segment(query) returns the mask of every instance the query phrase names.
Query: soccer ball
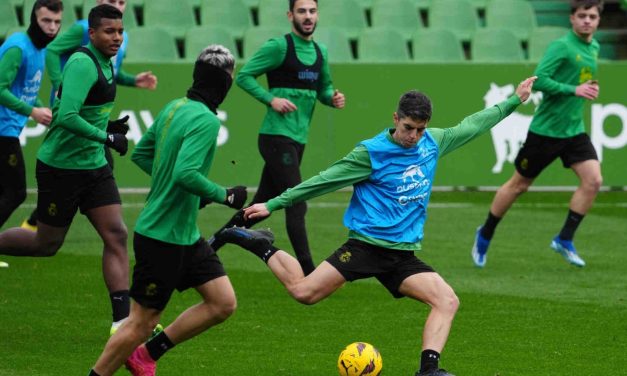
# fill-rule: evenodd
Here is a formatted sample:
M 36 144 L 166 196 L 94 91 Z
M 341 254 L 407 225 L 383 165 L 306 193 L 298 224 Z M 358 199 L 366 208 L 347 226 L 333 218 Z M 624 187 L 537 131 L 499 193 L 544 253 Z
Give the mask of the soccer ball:
M 378 350 L 370 344 L 363 342 L 356 342 L 347 346 L 341 353 L 338 360 L 338 370 L 340 376 L 363 376 L 367 375 L 376 376 L 380 374 L 382 369 L 382 358 Z

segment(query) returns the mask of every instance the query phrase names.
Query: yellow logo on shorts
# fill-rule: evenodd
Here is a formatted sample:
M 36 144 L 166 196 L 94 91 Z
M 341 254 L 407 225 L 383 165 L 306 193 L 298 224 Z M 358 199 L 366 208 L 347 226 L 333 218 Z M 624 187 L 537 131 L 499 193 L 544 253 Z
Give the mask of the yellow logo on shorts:
M 9 155 L 8 164 L 9 166 L 14 167 L 17 165 L 17 160 L 18 162 L 17 155 L 15 154 L 11 154 Z
M 146 296 L 155 296 L 157 293 L 157 285 L 154 283 L 150 283 L 146 288 Z
M 349 251 L 344 251 L 339 257 L 340 262 L 344 263 L 348 263 L 349 262 L 352 255 Z
M 528 167 L 528 163 L 529 163 L 527 158 L 525 158 L 521 160 L 520 166 L 523 170 L 527 170 L 529 166 Z
M 58 211 L 57 205 L 55 203 L 51 203 L 48 208 L 48 214 L 53 217 L 57 215 Z

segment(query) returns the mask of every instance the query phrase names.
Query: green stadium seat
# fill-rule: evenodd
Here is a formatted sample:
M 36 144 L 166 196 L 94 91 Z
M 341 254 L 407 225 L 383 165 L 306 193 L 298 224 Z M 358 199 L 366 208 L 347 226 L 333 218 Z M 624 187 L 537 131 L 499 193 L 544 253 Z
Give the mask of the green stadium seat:
M 323 5 L 319 7 L 320 17 L 318 24 L 321 27 L 337 27 L 343 29 L 350 39 L 356 39 L 362 30 L 367 27 L 366 18 L 359 5 L 355 0 L 343 0 L 339 1 L 335 1 L 332 3 L 323 3 Z
M 537 27 L 531 31 L 528 44 L 529 60 L 533 62 L 538 62 L 543 56 L 549 44 L 555 40 L 565 35 L 569 32 L 569 29 L 561 27 L 547 26 L 542 27 Z
M 394 29 L 400 33 L 406 40 L 410 40 L 416 29 L 424 27 L 417 9 L 411 0 L 376 0 L 373 6 L 371 15 L 373 27 L 386 27 Z
M 454 32 L 460 41 L 469 41 L 474 33 L 479 27 L 479 19 L 476 11 L 473 5 L 467 0 L 439 0 L 432 2 L 429 11 L 429 27 L 441 29 L 448 29 Z
M 492 63 L 511 63 L 524 61 L 524 54 L 519 39 L 512 31 L 505 29 L 498 29 L 484 28 L 476 31 L 471 41 L 471 56 L 473 62 Z
M 567 1 L 555 0 L 531 0 L 530 3 L 534 9 L 538 26 L 553 26 L 566 27 L 570 28 L 571 26 L 569 19 L 570 11 L 570 6 Z
M 412 37 L 413 53 L 413 61 L 423 63 L 448 63 L 461 62 L 465 60 L 463 48 L 455 33 L 446 29 L 430 29 L 426 28 L 415 32 Z
M 258 7 L 260 0 L 242 0 L 242 2 L 246 7 L 250 9 Z
M 357 4 L 359 5 L 362 10 L 362 11 L 371 10 L 376 0 L 356 0 Z
M 185 37 L 185 60 L 194 62 L 201 50 L 211 44 L 220 44 L 229 49 L 235 57 L 237 54 L 237 49 L 235 41 L 229 31 L 223 27 L 211 26 L 199 26 L 188 30 Z
M 128 30 L 129 37 L 129 41 L 126 58 L 125 62 L 151 62 L 160 63 L 175 62 L 179 60 L 175 39 L 166 29 L 158 27 L 147 27 L 149 26 Z
M 314 34 L 314 40 L 323 44 L 327 47 L 328 53 L 328 58 L 330 63 L 342 63 L 353 62 L 354 60 L 352 53 L 349 39 L 341 28 L 330 27 L 320 27 L 322 28 L 317 28 Z
M 158 26 L 166 29 L 176 38 L 183 39 L 187 30 L 188 29 L 196 26 L 193 9 L 188 0 L 176 0 L 176 6 L 172 6 L 172 3 L 151 0 L 145 3 L 144 8 L 144 26 Z
M 18 27 L 20 26 L 18 20 L 16 11 L 14 6 L 10 2 L 4 1 L 0 1 L 0 27 L 5 29 Z
M 411 0 L 415 7 L 417 9 L 420 11 L 427 11 L 431 6 L 433 0 Z
M 492 0 L 470 0 L 471 4 L 477 9 L 483 10 L 487 7 L 488 3 Z
M 625 48 L 627 45 L 627 30 L 623 28 L 624 29 L 600 29 L 594 34 L 594 38 L 599 42 L 600 46 L 599 58 L 607 60 L 615 60 L 620 58 L 621 48 Z
M 511 30 L 514 34 L 518 36 L 521 41 L 527 41 L 531 30 L 536 27 L 536 20 L 533 7 L 526 0 L 491 0 L 486 9 L 486 27 L 491 28 L 503 28 Z
M 237 40 L 243 38 L 245 30 L 253 26 L 249 8 L 244 5 L 241 0 L 231 0 L 227 1 L 221 0 L 202 0 L 200 11 L 202 25 L 220 26 L 228 29 Z
M 269 39 L 285 35 L 288 31 L 279 27 L 268 27 L 260 26 L 258 27 L 250 28 L 245 32 L 243 42 L 243 58 L 246 60 L 250 59 L 263 44 Z
M 281 26 L 285 25 L 287 30 L 291 30 L 291 25 L 288 19 L 287 14 L 289 7 L 288 1 L 266 0 L 259 0 L 258 7 L 258 16 L 259 26 Z
M 358 39 L 358 61 L 365 63 L 388 63 L 409 62 L 410 59 L 407 42 L 399 32 L 394 29 L 381 27 L 379 28 L 370 28 L 363 30 Z

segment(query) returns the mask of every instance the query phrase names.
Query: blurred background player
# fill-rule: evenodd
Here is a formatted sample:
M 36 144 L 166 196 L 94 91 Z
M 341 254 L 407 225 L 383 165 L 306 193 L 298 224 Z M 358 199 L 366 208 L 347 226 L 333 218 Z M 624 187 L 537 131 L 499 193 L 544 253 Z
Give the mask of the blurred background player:
M 78 21 L 66 31 L 62 33 L 48 46 L 45 60 L 46 62 L 46 68 L 52 84 L 51 105 L 61 82 L 61 77 L 62 70 L 70 55 L 80 47 L 85 45 L 89 42 L 88 25 L 87 19 L 83 19 Z M 120 85 L 153 90 L 157 87 L 157 77 L 149 71 L 133 75 L 128 73 L 122 69 L 122 63 L 125 56 L 128 43 L 128 35 L 126 30 L 123 35 L 124 39 L 117 53 L 111 60 L 113 65 L 116 83 Z M 107 4 L 116 7 L 120 12 L 124 13 L 128 4 L 126 0 L 95 0 L 95 5 Z M 34 230 L 37 222 L 36 211 L 33 211 L 30 217 L 22 223 L 22 227 Z M 107 160 L 113 169 L 113 158 L 107 147 L 105 150 Z M 112 133 L 120 133 L 119 129 L 112 128 L 108 130 Z M 85 9 L 85 13 L 89 10 Z
M 550 247 L 564 257 L 569 263 L 581 267 L 585 266 L 585 262 L 578 254 L 573 243 L 574 233 L 593 203 L 602 184 L 601 170 L 597 155 L 589 136 L 585 132 L 583 117 L 584 100 L 595 100 L 599 94 L 599 87 L 596 80 L 599 43 L 592 37 L 599 25 L 603 4 L 602 0 L 572 0 L 570 20 L 573 29 L 567 35 L 551 43 L 534 73 L 538 78 L 533 88 L 543 92 L 544 97 L 533 117 L 526 140 L 515 161 L 516 170 L 511 178 L 497 190 L 485 223 L 477 229 L 471 253 L 474 264 L 479 267 L 484 267 L 487 261 L 487 251 L 497 225 L 520 195 L 527 191 L 541 171 L 559 157 L 564 167 L 572 169 L 578 177 L 580 184 L 571 199 L 567 216 L 561 231 L 551 240 Z
M 289 0 L 288 18 L 292 25 L 292 32 L 281 37 L 270 39 L 259 49 L 239 72 L 236 80 L 236 84 L 269 108 L 259 131 L 258 146 L 265 163 L 257 191 L 251 203 L 263 202 L 302 182 L 300 167 L 308 137 L 310 124 L 314 109 L 317 100 L 328 106 L 342 109 L 345 103 L 344 95 L 332 87 L 326 47 L 314 41 L 313 36 L 318 20 L 317 0 Z M 305 226 L 306 203 L 302 202 L 285 210 L 287 232 L 294 251 L 306 274 L 310 273 L 315 267 L 312 260 Z M 259 221 L 244 220 L 240 211 L 223 227 L 240 226 L 250 227 Z M 263 74 L 267 77 L 269 90 L 264 89 L 255 79 Z M 210 241 L 213 248 L 217 250 L 224 244 L 219 241 Z
M 112 171 L 105 158 L 103 144 L 110 146 L 123 155 L 127 152 L 127 140 L 123 134 L 112 134 L 105 131 L 113 105 L 116 89 L 111 58 L 117 53 L 122 41 L 122 13 L 110 5 L 101 5 L 92 9 L 89 15 L 89 27 L 90 43 L 73 54 L 68 61 L 52 112 L 52 120 L 50 127 L 38 152 L 36 170 L 38 189 L 37 207 L 38 223 L 36 232 L 21 228 L 13 228 L 0 233 L 0 254 L 16 256 L 45 257 L 54 256 L 63 244 L 73 219 L 78 209 L 86 216 L 104 243 L 102 262 L 104 280 L 109 291 L 113 314 L 112 331 L 128 316 L 130 307 L 128 280 L 127 230 L 122 218 L 120 197 Z
M 188 91 L 186 97 L 175 99 L 166 105 L 135 148 L 132 159 L 144 171 L 151 176 L 151 188 L 144 207 L 137 221 L 133 242 L 136 262 L 133 273 L 132 297 L 134 301 L 129 319 L 110 339 L 90 375 L 110 376 L 126 361 L 127 368 L 136 376 L 155 376 L 157 360 L 167 351 L 176 345 L 195 336 L 227 319 L 235 310 L 236 300 L 233 288 L 217 255 L 200 235 L 196 222 L 201 201 L 219 202 L 236 209 L 242 209 L 247 197 L 245 186 L 226 189 L 207 179 L 217 147 L 217 138 L 220 127 L 217 110 L 231 87 L 235 61 L 230 51 L 219 45 L 210 45 L 202 51 L 194 66 L 193 85 Z M 161 315 L 175 289 L 182 291 L 193 287 L 201 296 L 202 302 L 189 308 L 161 333 L 144 344 Z
M 26 32 L 14 32 L 0 47 L 0 229 L 10 216 L 26 198 L 26 181 L 25 164 L 19 140 L 19 136 L 30 117 L 40 124 L 49 125 L 52 118 L 51 110 L 43 106 L 38 96 L 44 69 L 46 47 L 55 37 L 60 29 L 63 7 L 61 0 L 38 0 L 34 2 L 30 17 L 30 24 Z
M 437 163 L 440 158 L 486 132 L 510 114 L 529 97 L 535 76 L 522 82 L 517 88 L 514 95 L 505 101 L 467 117 L 456 127 L 444 129 L 426 129 L 432 114 L 431 102 L 427 96 L 417 91 L 406 92 L 400 99 L 397 110 L 393 115 L 394 128 L 386 129 L 375 137 L 361 142 L 352 152 L 324 171 L 265 203 L 259 203 L 244 209 L 244 217 L 252 219 L 267 217 L 273 211 L 352 185 L 354 189 L 350 204 L 345 213 L 344 224 L 349 230 L 349 239 L 310 274 L 305 276 L 301 267 L 291 255 L 272 246 L 269 231 L 258 231 L 235 227 L 224 229 L 216 236 L 223 241 L 239 244 L 263 260 L 296 301 L 305 304 L 314 304 L 329 296 L 348 281 L 374 277 L 396 298 L 409 297 L 429 305 L 431 310 L 424 326 L 420 369 L 415 376 L 453 376 L 439 367 L 439 358 L 447 340 L 459 301 L 454 291 L 434 269 L 416 257 L 414 251 L 421 250 L 428 204 Z

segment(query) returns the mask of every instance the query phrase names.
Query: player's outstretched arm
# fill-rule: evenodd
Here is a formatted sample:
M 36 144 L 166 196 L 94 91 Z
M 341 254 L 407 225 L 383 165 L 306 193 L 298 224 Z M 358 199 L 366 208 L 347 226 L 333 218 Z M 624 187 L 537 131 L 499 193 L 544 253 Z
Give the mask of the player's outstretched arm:
M 537 80 L 537 76 L 532 76 L 522 81 L 518 86 L 515 91 L 516 95 L 520 98 L 521 102 L 525 102 L 529 97 L 531 93 L 533 85 L 533 83 Z
M 253 219 L 259 219 L 264 218 L 269 216 L 271 214 L 267 208 L 266 203 L 258 203 L 244 209 L 244 220 Z

